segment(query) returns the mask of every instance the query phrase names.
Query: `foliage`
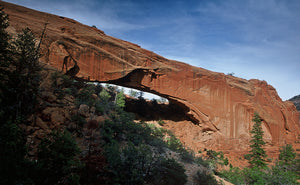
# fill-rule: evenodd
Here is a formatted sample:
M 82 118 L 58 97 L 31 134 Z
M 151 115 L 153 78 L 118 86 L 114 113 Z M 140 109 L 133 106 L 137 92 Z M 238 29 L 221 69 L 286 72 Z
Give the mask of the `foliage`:
M 95 101 L 92 97 L 92 94 L 96 93 L 95 92 L 95 87 L 94 85 L 90 85 L 85 88 L 81 89 L 77 95 L 76 96 L 75 103 L 78 107 L 82 104 L 86 104 L 86 105 L 90 106 L 94 105 Z
M 236 168 L 230 168 L 230 170 L 224 170 L 219 173 L 220 176 L 235 184 L 262 184 L 260 185 L 268 184 L 283 185 L 290 184 L 288 185 L 298 184 L 300 183 L 297 183 L 297 178 L 298 176 L 292 171 L 288 170 L 284 167 L 277 164 L 277 165 L 273 166 L 272 169 L 264 168 L 266 169 L 256 168 L 258 167 L 240 169 L 235 167 Z
M 42 140 L 39 146 L 38 151 L 38 164 L 37 162 L 38 170 L 38 174 L 37 184 L 55 184 L 61 181 L 69 182 L 73 180 L 78 180 L 76 172 L 77 169 L 80 165 L 79 160 L 76 158 L 80 151 L 76 143 L 69 132 L 65 131 L 62 133 L 56 131 L 51 133 L 48 137 Z
M 35 45 L 35 38 L 32 32 L 27 28 L 19 34 L 16 40 L 12 43 L 13 51 L 13 61 L 10 63 L 14 70 L 11 74 L 10 79 L 11 84 L 14 89 L 16 100 L 18 105 L 16 108 L 18 116 L 19 114 L 26 116 L 35 111 L 36 106 L 37 102 L 37 97 L 39 92 L 40 76 L 39 72 L 41 68 L 38 61 L 39 56 L 37 53 L 37 49 Z
M 232 168 L 228 169 L 230 170 L 224 170 L 219 173 L 219 175 L 229 181 L 234 184 L 245 184 L 245 177 L 242 170 L 240 168 L 236 167 Z
M 107 143 L 111 143 L 115 141 L 120 142 L 125 142 L 123 141 L 134 143 L 132 144 L 137 145 L 145 143 L 150 145 L 154 145 L 159 143 L 161 142 L 156 142 L 156 140 L 161 140 L 161 138 L 158 138 L 154 136 L 154 132 L 148 125 L 143 122 L 138 123 L 134 123 L 129 113 L 124 112 L 120 115 L 116 116 L 111 119 L 113 120 L 106 120 L 101 128 L 103 140 Z
M 222 151 L 217 152 L 212 150 L 207 150 L 206 153 L 208 157 L 209 160 L 212 160 L 219 164 L 224 165 L 226 165 L 227 167 L 228 163 L 228 158 L 224 158 L 224 155 Z
M 8 59 L 8 54 L 9 50 L 8 49 L 10 36 L 6 31 L 6 29 L 9 25 L 8 19 L 8 15 L 4 13 L 3 9 L 4 8 L 0 7 L 0 60 L 1 64 Z M 1 67 L 3 67 L 2 65 Z M 1 72 L 0 74 L 2 74 Z
M 24 157 L 26 154 L 25 142 L 24 138 L 20 129 L 17 125 L 16 123 L 8 122 L 7 123 L 1 124 L 0 127 L 0 149 L 1 147 L 0 154 L 0 184 L 14 184 L 22 179 L 22 174 L 24 169 L 24 165 L 25 161 Z
M 165 122 L 163 120 L 159 119 L 158 124 L 161 126 L 165 125 Z
M 76 123 L 76 125 L 77 129 L 75 130 L 82 129 L 84 125 L 85 123 L 86 125 L 86 121 L 84 117 L 83 117 L 79 114 L 75 114 L 71 116 L 71 121 L 75 123 Z
M 173 185 L 176 184 L 181 185 L 185 184 L 187 180 L 187 175 L 186 177 L 185 171 L 182 165 L 181 165 L 173 159 L 169 159 L 161 158 L 156 163 L 152 173 L 152 177 L 150 181 L 153 184 L 169 185 Z
M 130 89 L 129 94 L 131 97 L 137 98 L 138 96 L 138 92 L 134 90 Z
M 70 77 L 70 76 L 59 74 L 61 73 L 56 72 L 51 75 L 52 83 L 52 87 L 54 88 L 53 92 L 55 93 L 58 98 L 58 99 L 62 99 L 67 94 L 72 95 L 76 95 L 77 91 L 78 91 L 76 86 L 76 82 L 73 81 Z M 79 83 L 78 81 L 77 83 Z
M 116 97 L 116 101 L 115 103 L 116 109 L 120 111 L 121 109 L 122 111 L 125 106 L 125 98 L 123 90 L 121 90 L 121 91 L 117 93 Z
M 196 164 L 203 166 L 207 168 L 209 167 L 209 161 L 204 159 L 201 157 L 195 157 L 195 160 L 194 160 Z
M 178 184 L 184 184 L 186 181 L 186 176 L 184 173 L 184 168 L 175 161 L 170 159 L 165 159 L 158 154 L 162 152 L 164 147 L 169 146 L 162 140 L 167 132 L 166 130 L 159 128 L 152 128 L 143 122 L 138 123 L 134 123 L 132 117 L 127 113 L 123 111 L 120 111 L 114 114 L 110 114 L 110 120 L 106 120 L 101 127 L 101 137 L 105 148 L 104 155 L 107 160 L 109 175 L 111 180 L 111 184 L 119 183 L 120 184 Z M 175 136 L 173 136 L 171 140 L 171 146 L 176 148 Z
M 108 115 L 111 110 L 112 106 L 110 101 L 109 101 L 111 97 L 111 96 L 108 91 L 104 88 L 103 88 L 99 94 L 100 100 L 101 101 L 97 101 L 95 106 L 96 108 L 96 112 L 101 113 L 105 113 L 103 114 Z
M 294 185 L 299 184 L 297 181 L 298 177 L 295 172 L 288 170 L 284 167 L 279 165 L 274 165 L 271 170 L 267 175 L 266 180 L 269 183 L 267 184 L 284 185 L 288 184 L 290 185 Z
M 41 68 L 38 62 L 38 58 L 37 49 L 35 45 L 35 39 L 33 34 L 27 27 L 17 36 L 16 40 L 12 41 L 5 45 L 9 48 L 4 48 L 1 50 L 5 50 L 6 55 L 1 62 L 1 69 L 3 73 L 0 75 L 3 77 L 1 81 L 1 90 L 2 88 L 0 99 L 1 97 L 1 112 L 7 114 L 11 115 L 13 119 L 17 119 L 18 117 L 24 119 L 30 114 L 34 112 L 38 103 L 37 98 L 39 91 L 40 76 L 39 72 Z
M 292 145 L 291 144 L 287 144 L 287 145 L 281 147 L 279 157 L 279 161 L 283 164 L 287 165 L 291 165 L 294 161 L 295 163 L 296 153 L 294 150 Z
M 173 133 L 169 132 L 168 133 L 169 136 L 166 139 L 167 146 L 172 150 L 180 153 L 181 159 L 185 162 L 190 162 L 188 163 L 194 162 L 194 154 L 192 150 L 189 150 L 184 147 L 179 139 L 177 139 Z
M 173 134 L 169 132 L 169 134 L 168 132 L 169 136 L 166 141 L 168 145 L 168 147 L 172 150 L 176 151 L 180 151 L 183 147 L 182 144 L 179 139 L 176 138 Z
M 268 184 L 267 176 L 268 174 L 264 171 L 257 167 L 240 169 L 236 167 L 234 168 L 230 168 L 230 170 L 226 171 L 225 170 L 220 172 L 220 176 L 235 184 L 254 184 L 261 185 Z
M 251 149 L 249 157 L 250 157 L 249 163 L 254 167 L 260 168 L 264 168 L 267 166 L 266 162 L 266 158 L 267 156 L 263 147 L 265 144 L 265 142 L 263 140 L 263 131 L 261 125 L 261 121 L 262 121 L 258 113 L 255 113 L 254 115 L 253 122 L 255 123 L 251 131 L 250 132 L 252 135 L 252 139 L 250 140 L 251 146 L 250 144 Z
M 31 184 L 32 182 L 29 178 L 29 170 L 32 163 L 25 158 L 27 153 L 26 146 L 26 138 L 19 126 L 21 124 L 26 124 L 27 117 L 36 110 L 37 100 L 37 96 L 39 92 L 39 86 L 40 78 L 39 74 L 40 68 L 38 61 L 39 54 L 35 45 L 35 40 L 33 34 L 28 28 L 23 30 L 20 34 L 18 34 L 15 40 L 11 40 L 11 36 L 5 30 L 8 26 L 8 16 L 4 13 L 2 8 L 0 8 L 0 80 L 0 104 L 0 120 L 1 118 L 0 130 L 0 184 Z
M 200 171 L 201 170 L 197 171 L 197 172 L 194 177 L 195 182 L 200 185 L 204 184 L 215 185 L 221 185 L 222 183 L 217 181 L 216 179 L 211 172 L 205 171 L 206 170 Z
M 148 177 L 153 161 L 152 152 L 149 146 L 145 145 L 140 145 L 136 146 L 132 144 L 128 144 L 125 148 L 120 151 L 120 147 L 116 147 L 116 145 L 112 145 L 105 151 L 108 152 L 107 157 L 108 163 L 111 170 L 112 175 L 113 183 L 126 184 L 144 184 L 144 179 Z

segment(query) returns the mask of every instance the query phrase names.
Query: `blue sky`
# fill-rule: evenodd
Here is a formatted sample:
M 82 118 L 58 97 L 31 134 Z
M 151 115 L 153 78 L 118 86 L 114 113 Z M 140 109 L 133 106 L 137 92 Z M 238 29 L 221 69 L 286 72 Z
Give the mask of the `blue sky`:
M 7 0 L 10 2 L 31 8 L 71 18 L 88 25 L 94 25 L 109 35 L 138 44 L 142 47 L 155 52 L 167 58 L 177 60 L 210 70 L 225 73 L 232 73 L 241 78 L 250 79 L 254 78 L 266 81 L 277 89 L 279 95 L 284 101 L 300 93 L 300 0 L 294 0 L 180 0 L 80 0 Z

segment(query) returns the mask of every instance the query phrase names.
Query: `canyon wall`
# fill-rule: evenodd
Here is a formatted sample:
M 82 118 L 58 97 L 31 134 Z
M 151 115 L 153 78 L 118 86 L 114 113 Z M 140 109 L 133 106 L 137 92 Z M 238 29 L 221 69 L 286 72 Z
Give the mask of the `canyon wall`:
M 65 56 L 71 56 L 74 60 L 68 59 L 66 68 L 69 70 L 77 64 L 80 70 L 75 76 L 89 81 L 108 82 L 157 94 L 182 107 L 186 112 L 190 121 L 197 127 L 199 133 L 193 142 L 200 142 L 209 148 L 213 148 L 217 150 L 242 150 L 248 148 L 250 137 L 250 131 L 253 125 L 252 118 L 255 111 L 259 113 L 263 121 L 264 138 L 269 146 L 279 145 L 287 143 L 293 143 L 297 140 L 300 133 L 299 126 L 299 114 L 292 102 L 282 101 L 274 88 L 264 81 L 256 80 L 247 80 L 232 76 L 226 75 L 165 58 L 132 43 L 108 36 L 102 31 L 71 19 L 36 11 L 4 2 L 0 2 L 9 16 L 10 24 L 8 31 L 13 34 L 17 34 L 22 28 L 29 27 L 39 39 L 46 23 L 46 30 L 41 47 L 42 56 L 41 61 L 62 71 Z M 183 125 L 181 129 L 189 129 Z

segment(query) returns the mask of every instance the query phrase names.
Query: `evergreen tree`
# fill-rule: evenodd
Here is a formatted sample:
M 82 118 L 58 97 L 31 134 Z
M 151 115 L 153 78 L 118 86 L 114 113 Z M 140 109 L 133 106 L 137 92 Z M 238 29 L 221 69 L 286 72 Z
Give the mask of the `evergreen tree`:
M 116 98 L 116 100 L 115 105 L 117 110 L 123 110 L 123 109 L 125 106 L 125 99 L 124 92 L 122 89 L 121 91 L 117 93 Z
M 254 116 L 254 117 L 252 121 L 255 123 L 253 126 L 252 130 L 249 132 L 252 134 L 252 138 L 250 142 L 251 143 L 250 148 L 251 146 L 251 150 L 249 156 L 250 158 L 249 163 L 254 167 L 260 168 L 264 168 L 267 166 L 266 162 L 266 158 L 267 156 L 265 151 L 262 147 L 266 144 L 265 143 L 263 140 L 263 132 L 261 124 L 261 120 L 262 121 L 259 115 L 255 111 Z
M 39 67 L 37 62 L 38 58 L 34 37 L 30 30 L 26 29 L 19 35 L 15 41 L 10 41 L 11 37 L 6 30 L 9 24 L 8 21 L 8 17 L 4 12 L 2 8 L 0 8 L 0 89 L 0 118 L 1 122 L 0 127 L 0 184 L 32 184 L 28 174 L 31 168 L 31 163 L 25 158 L 26 152 L 26 138 L 19 126 L 19 124 L 25 123 L 28 115 L 34 111 L 39 82 Z
M 33 113 L 35 110 L 37 102 L 37 96 L 39 91 L 40 77 L 39 71 L 41 70 L 38 60 L 39 56 L 35 42 L 35 38 L 33 34 L 29 28 L 26 28 L 19 34 L 16 40 L 12 42 L 12 60 L 9 67 L 14 70 L 9 74 L 10 82 L 9 84 L 13 91 L 12 92 L 15 96 L 15 101 L 16 105 L 14 108 L 16 112 L 16 117 L 21 116 L 25 117 L 31 113 Z
M 7 60 L 8 46 L 9 45 L 8 41 L 10 37 L 8 33 L 7 34 L 6 29 L 9 25 L 8 20 L 8 15 L 4 13 L 3 8 L 0 7 L 0 60 L 1 64 L 3 64 L 3 62 Z M 0 66 L 2 67 L 4 66 Z
M 276 165 L 281 167 L 283 170 L 292 172 L 296 172 L 297 170 L 297 166 L 299 166 L 299 161 L 296 160 L 296 152 L 294 150 L 292 145 L 291 144 L 287 144 L 287 145 L 281 147 L 279 156 L 279 160 L 277 164 Z
M 1 110 L 0 112 L 6 116 L 1 116 L 2 120 L 12 119 L 15 120 L 25 120 L 27 116 L 35 111 L 37 103 L 37 96 L 39 91 L 40 77 L 39 70 L 40 72 L 41 68 L 38 62 L 39 55 L 37 53 L 37 49 L 35 45 L 35 38 L 32 32 L 27 28 L 22 31 L 14 41 L 10 42 L 6 40 L 7 44 L 1 44 L 1 60 L 1 80 L 0 82 L 2 91 L 0 92 Z M 6 19 L 0 19 L 4 21 Z M 4 36 L 8 39 L 9 37 Z
M 9 35 L 6 31 L 6 29 L 9 25 L 8 21 L 8 17 L 7 14 L 4 13 L 3 8 L 0 7 L 0 90 L 1 88 L 0 95 L 0 118 L 3 122 L 4 115 L 5 113 L 5 109 L 4 102 L 5 98 L 6 98 L 3 92 L 4 89 L 7 89 L 6 84 L 6 83 L 8 79 L 7 74 L 9 73 L 8 66 L 8 62 L 6 62 L 10 59 L 8 57 L 9 49 L 8 51 L 9 45 Z
M 109 115 L 113 106 L 112 101 L 110 101 L 112 97 L 110 93 L 112 91 L 108 91 L 107 88 L 103 88 L 101 92 L 99 94 L 100 100 L 101 101 L 96 104 L 96 109 L 102 110 L 101 111 L 102 113 L 106 115 Z
M 294 150 L 292 145 L 291 144 L 287 144 L 287 145 L 281 147 L 279 156 L 279 160 L 286 164 L 290 164 L 293 163 L 296 157 L 296 152 Z

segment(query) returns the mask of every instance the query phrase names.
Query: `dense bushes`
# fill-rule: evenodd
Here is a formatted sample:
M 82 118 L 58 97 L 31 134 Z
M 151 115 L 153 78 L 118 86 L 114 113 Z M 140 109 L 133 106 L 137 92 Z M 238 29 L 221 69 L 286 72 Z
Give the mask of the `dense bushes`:
M 174 184 L 185 184 L 187 179 L 184 168 L 177 162 L 173 159 L 171 159 L 159 158 L 154 165 L 153 168 L 150 181 L 148 181 L 152 183 L 151 184 L 173 185 Z
M 32 178 L 36 180 L 36 184 L 55 184 L 59 182 L 62 184 L 78 184 L 79 180 L 78 172 L 80 165 L 79 159 L 77 158 L 80 151 L 76 143 L 69 132 L 65 131 L 62 133 L 56 131 L 52 133 L 47 137 L 41 141 L 38 149 L 36 166 L 37 170 L 37 174 Z
M 101 128 L 102 133 L 103 145 L 105 149 L 104 155 L 106 156 L 110 173 L 108 174 L 111 178 L 112 184 L 116 183 L 125 184 L 143 184 L 147 182 L 149 184 L 173 184 L 175 179 L 176 184 L 184 184 L 186 181 L 185 169 L 174 160 L 165 158 L 159 153 L 164 151 L 162 150 L 158 150 L 168 146 L 165 142 L 164 144 L 162 131 L 157 129 L 152 129 L 146 124 L 142 122 L 140 123 L 134 123 L 129 113 L 123 112 L 117 115 L 113 115 L 111 120 L 106 120 L 104 124 Z
M 223 182 L 218 182 L 211 171 L 201 170 L 197 171 L 197 172 L 194 177 L 195 182 L 200 185 L 204 184 L 215 185 L 221 185 L 222 183 Z

